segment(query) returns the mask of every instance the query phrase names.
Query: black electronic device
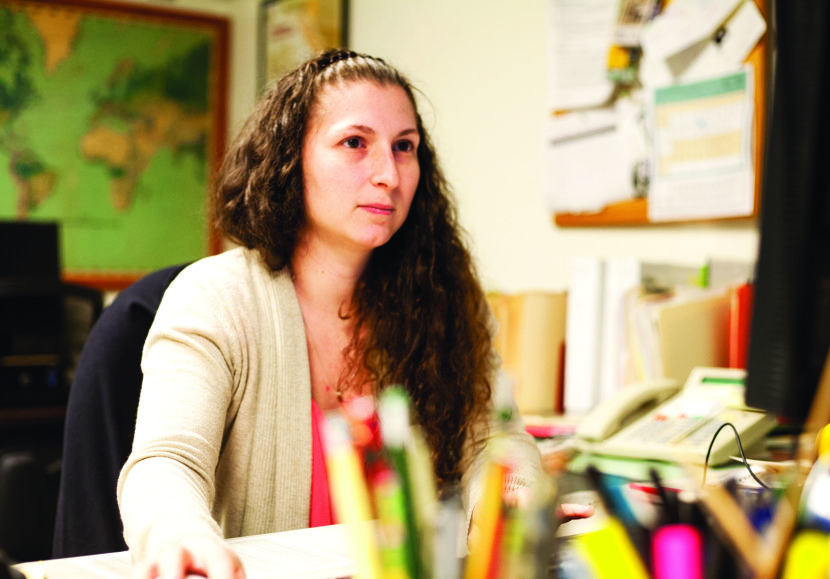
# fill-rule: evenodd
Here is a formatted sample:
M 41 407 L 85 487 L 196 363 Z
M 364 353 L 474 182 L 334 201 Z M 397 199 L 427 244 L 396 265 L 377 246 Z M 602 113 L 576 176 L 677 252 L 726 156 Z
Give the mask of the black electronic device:
M 75 362 L 91 325 L 100 313 L 103 306 L 101 293 L 94 289 L 61 282 L 59 225 L 51 222 L 0 221 L 0 310 L 0 407 L 59 405 L 65 404 Z
M 830 25 L 830 5 L 793 2 L 775 2 L 773 26 L 776 40 L 772 106 L 766 142 L 761 195 L 760 242 L 747 364 L 746 401 L 748 405 L 768 411 L 795 425 L 802 424 L 807 416 L 830 348 L 830 105 L 830 80 L 825 71 L 830 58 L 830 45 L 824 38 L 825 24 Z
M 31 279 L 56 281 L 60 280 L 61 268 L 59 232 L 59 225 L 55 222 L 13 221 L 0 221 L 0 280 L 20 279 L 33 280 Z
M 65 398 L 66 386 L 62 370 L 63 300 L 58 288 L 60 284 L 60 259 L 59 226 L 53 222 L 13 221 L 0 221 L 0 247 L 5 248 L 0 254 L 0 324 L 0 403 L 4 406 L 39 404 L 57 402 Z

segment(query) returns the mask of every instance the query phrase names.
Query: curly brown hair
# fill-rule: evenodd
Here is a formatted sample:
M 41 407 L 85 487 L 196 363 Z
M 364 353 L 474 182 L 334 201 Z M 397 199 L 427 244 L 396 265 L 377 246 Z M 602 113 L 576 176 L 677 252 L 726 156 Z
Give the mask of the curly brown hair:
M 302 144 L 315 105 L 322 90 L 333 83 L 366 82 L 401 86 L 413 104 L 420 141 L 417 152 L 421 176 L 406 220 L 388 243 L 375 249 L 355 291 L 350 315 L 355 319 L 355 330 L 346 354 L 347 368 L 367 374 L 377 393 L 387 385 L 402 384 L 409 393 L 414 416 L 431 449 L 436 477 L 441 485 L 458 482 L 464 469 L 462 459 L 465 445 L 482 443 L 478 428 L 473 427 L 489 414 L 494 366 L 489 310 L 458 221 L 452 196 L 417 108 L 411 85 L 403 75 L 381 59 L 345 50 L 328 51 L 298 67 L 274 84 L 264 94 L 227 155 L 215 192 L 216 213 L 219 227 L 233 241 L 258 251 L 274 271 L 288 267 L 305 220 L 302 160 Z

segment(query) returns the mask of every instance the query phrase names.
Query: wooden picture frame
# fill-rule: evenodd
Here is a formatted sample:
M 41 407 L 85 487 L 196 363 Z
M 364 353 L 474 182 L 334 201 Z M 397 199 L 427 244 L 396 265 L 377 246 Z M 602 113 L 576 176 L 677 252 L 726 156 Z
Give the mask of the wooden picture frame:
M 8 50 L 0 58 L 0 87 L 11 95 L 10 104 L 0 115 L 0 165 L 7 169 L 0 171 L 0 219 L 59 221 L 64 280 L 104 289 L 120 289 L 149 272 L 168 265 L 190 261 L 221 251 L 221 240 L 213 225 L 209 191 L 223 156 L 226 137 L 229 21 L 222 17 L 144 5 L 88 0 L 0 0 L 0 34 Z
M 322 50 L 348 46 L 348 24 L 349 4 L 348 0 L 262 0 L 259 12 L 259 54 L 258 73 L 260 90 L 264 89 L 267 84 L 278 79 Z

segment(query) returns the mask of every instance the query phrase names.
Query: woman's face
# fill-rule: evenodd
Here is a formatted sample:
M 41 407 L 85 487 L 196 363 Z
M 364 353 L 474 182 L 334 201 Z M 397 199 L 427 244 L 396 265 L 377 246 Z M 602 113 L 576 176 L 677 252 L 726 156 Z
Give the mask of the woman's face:
M 420 169 L 417 154 L 419 139 L 414 108 L 405 91 L 398 85 L 382 85 L 366 80 L 331 85 L 323 90 L 312 110 L 303 145 L 302 161 L 304 179 L 307 241 L 320 242 L 334 248 L 367 253 L 386 243 L 405 221 L 419 181 Z

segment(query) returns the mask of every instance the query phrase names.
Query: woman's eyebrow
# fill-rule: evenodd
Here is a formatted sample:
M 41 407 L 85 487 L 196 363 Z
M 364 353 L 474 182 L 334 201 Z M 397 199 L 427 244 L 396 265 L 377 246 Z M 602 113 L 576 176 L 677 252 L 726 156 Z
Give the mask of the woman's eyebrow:
M 373 135 L 377 132 L 372 128 L 368 126 L 360 124 L 353 124 L 345 127 L 340 130 L 353 130 L 364 133 Z M 418 134 L 417 128 L 413 127 L 402 130 L 395 136 L 398 137 L 407 136 L 413 134 Z

